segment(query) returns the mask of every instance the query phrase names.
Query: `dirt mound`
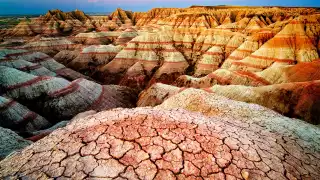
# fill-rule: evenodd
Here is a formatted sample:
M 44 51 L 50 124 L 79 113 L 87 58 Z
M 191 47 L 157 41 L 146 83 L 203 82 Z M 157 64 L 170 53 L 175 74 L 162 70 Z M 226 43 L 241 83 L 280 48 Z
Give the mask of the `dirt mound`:
M 251 103 L 259 104 L 291 117 L 295 117 L 303 119 L 309 123 L 318 124 L 320 123 L 319 115 L 320 85 L 320 81 L 312 81 L 310 82 L 288 83 L 275 85 L 256 87 L 250 87 L 237 85 L 223 86 L 216 85 L 211 88 L 207 89 L 211 92 L 236 100 Z

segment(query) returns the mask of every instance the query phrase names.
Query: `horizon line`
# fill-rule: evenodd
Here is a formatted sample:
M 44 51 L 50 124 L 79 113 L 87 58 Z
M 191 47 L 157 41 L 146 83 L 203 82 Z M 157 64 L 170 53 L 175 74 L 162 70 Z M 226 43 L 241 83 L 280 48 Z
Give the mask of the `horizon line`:
M 180 9 L 196 7 L 215 7 L 224 6 L 229 7 L 227 6 L 234 7 L 247 7 L 252 8 L 267 7 L 271 7 L 290 8 L 311 8 L 320 9 L 320 6 L 290 6 L 272 5 L 263 5 L 259 6 L 255 5 L 256 6 L 250 5 L 229 5 L 225 4 L 227 5 L 212 5 L 214 6 L 206 5 L 193 5 L 186 7 L 153 7 L 146 11 L 132 11 L 134 12 L 147 12 L 153 9 L 158 8 L 175 8 Z M 44 10 L 43 13 L 18 13 L 20 12 L 14 13 L 8 13 L 2 14 L 0 11 L 0 16 L 4 16 L 25 15 L 41 15 L 46 13 L 51 10 L 59 9 L 60 10 L 59 8 L 51 8 L 53 9 Z M 111 13 L 114 11 L 106 11 L 104 12 L 100 11 L 95 12 L 95 11 L 88 12 L 90 11 L 83 11 L 83 12 L 87 14 L 94 13 Z M 118 8 L 114 8 L 114 10 L 120 8 L 127 11 L 131 11 L 131 10 L 124 9 L 120 7 L 116 7 Z M 62 11 L 65 12 L 70 12 L 73 10 L 69 11 Z M 76 9 L 74 9 L 73 11 L 78 10 Z M 79 10 L 82 11 L 81 9 L 77 9 Z

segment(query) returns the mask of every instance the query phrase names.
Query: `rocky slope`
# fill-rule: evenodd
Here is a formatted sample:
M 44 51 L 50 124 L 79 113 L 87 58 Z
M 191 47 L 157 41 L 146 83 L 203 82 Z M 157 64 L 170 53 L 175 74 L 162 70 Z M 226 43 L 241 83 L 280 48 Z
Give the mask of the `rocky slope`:
M 69 120 L 80 112 L 91 110 L 99 111 L 119 107 L 134 107 L 136 100 L 136 92 L 130 88 L 113 85 L 101 85 L 87 79 L 87 77 L 64 66 L 45 54 L 36 52 L 30 52 L 23 50 L 13 50 L 5 49 L 0 51 L 0 83 L 0 120 L 0 126 L 11 129 L 25 136 L 33 135 L 35 131 L 42 130 L 50 127 L 63 120 Z
M 214 94 L 221 95 L 235 100 L 257 104 L 267 107 L 287 116 L 299 118 L 313 124 L 319 124 L 319 86 L 319 81 L 307 81 L 309 82 L 291 83 L 286 83 L 266 86 L 254 87 L 239 85 L 233 85 L 225 86 L 217 85 L 207 88 L 201 90 Z M 140 93 L 137 105 L 141 107 L 146 106 L 155 106 L 160 104 L 172 96 L 182 92 L 187 88 L 180 88 L 173 86 L 161 84 L 157 83 Z

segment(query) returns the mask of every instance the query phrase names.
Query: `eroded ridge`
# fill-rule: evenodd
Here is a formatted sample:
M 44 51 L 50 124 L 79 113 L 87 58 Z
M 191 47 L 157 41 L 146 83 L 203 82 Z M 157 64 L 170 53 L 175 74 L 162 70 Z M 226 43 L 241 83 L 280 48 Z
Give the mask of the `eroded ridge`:
M 35 179 L 58 178 L 63 179 L 67 178 L 82 179 L 88 178 L 127 179 L 257 179 L 317 179 L 320 174 L 320 154 L 297 143 L 295 139 L 283 134 L 266 131 L 263 127 L 238 121 L 232 118 L 224 120 L 206 117 L 198 114 L 179 109 L 175 110 L 166 110 L 147 108 L 138 108 L 134 109 L 117 109 L 103 112 L 74 121 L 66 127 L 55 132 L 20 152 L 7 158 L 0 163 L 0 178 L 26 178 Z

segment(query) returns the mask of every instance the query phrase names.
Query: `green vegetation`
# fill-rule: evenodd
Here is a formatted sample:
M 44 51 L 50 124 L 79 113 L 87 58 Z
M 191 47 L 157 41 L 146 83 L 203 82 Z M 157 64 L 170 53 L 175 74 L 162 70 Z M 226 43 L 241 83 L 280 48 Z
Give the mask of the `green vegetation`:
M 15 26 L 20 23 L 20 20 L 17 18 L 0 18 L 0 28 L 6 28 L 10 27 Z

